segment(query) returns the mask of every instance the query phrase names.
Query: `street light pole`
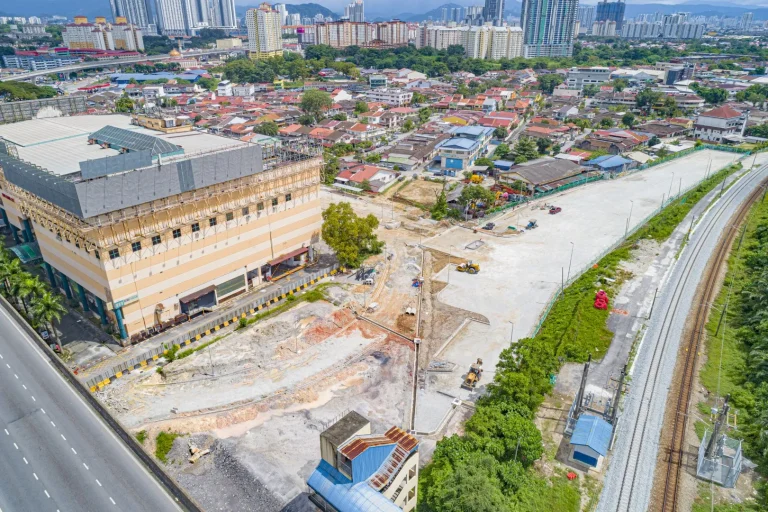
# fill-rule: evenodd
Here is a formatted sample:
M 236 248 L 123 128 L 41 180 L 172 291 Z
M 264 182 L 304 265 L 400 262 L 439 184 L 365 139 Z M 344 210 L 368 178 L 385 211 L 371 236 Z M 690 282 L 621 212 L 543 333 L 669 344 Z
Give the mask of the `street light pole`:
M 571 267 L 574 249 L 575 246 L 573 242 L 570 242 L 571 246 L 572 246 L 569 261 L 568 272 L 566 280 L 569 280 L 570 276 Z
M 667 196 L 670 197 L 671 197 L 671 191 L 674 180 L 675 174 L 676 173 L 672 172 L 672 176 L 669 189 Z
M 633 200 L 630 200 L 631 206 L 628 218 L 626 222 L 625 233 L 625 237 L 627 236 L 628 232 L 628 228 L 631 221 L 631 217 L 633 210 L 634 203 Z

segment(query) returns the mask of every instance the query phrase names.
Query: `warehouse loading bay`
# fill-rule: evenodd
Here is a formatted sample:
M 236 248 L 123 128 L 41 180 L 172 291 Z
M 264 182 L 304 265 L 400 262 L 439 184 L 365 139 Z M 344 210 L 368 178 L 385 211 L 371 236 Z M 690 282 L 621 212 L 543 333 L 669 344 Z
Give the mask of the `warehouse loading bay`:
M 150 451 L 160 430 L 189 434 L 197 446 L 212 450 L 196 464 L 188 464 L 184 455 L 189 437 L 177 439 L 168 461 L 179 453 L 178 463 L 167 463 L 167 468 L 204 508 L 212 510 L 310 510 L 305 482 L 319 460 L 319 433 L 350 409 L 370 419 L 374 432 L 396 425 L 416 431 L 422 439 L 422 458 L 427 461 L 437 439 L 460 430 L 473 402 L 491 380 L 500 354 L 511 342 L 530 335 L 568 272 L 574 276 L 660 206 L 663 195 L 684 190 L 705 178 L 710 160 L 712 173 L 738 160 L 738 154 L 706 150 L 618 179 L 595 182 L 506 213 L 495 219 L 495 233 L 427 220 L 419 209 L 391 202 L 388 198 L 362 199 L 324 190 L 324 205 L 348 200 L 359 214 L 373 214 L 381 220 L 378 235 L 387 244 L 384 252 L 366 265 L 373 270 L 373 284 L 365 284 L 353 275 L 332 276 L 319 283 L 327 299 L 300 303 L 286 311 L 236 331 L 232 326 L 217 332 L 217 342 L 191 355 L 163 365 L 162 375 L 153 367 L 125 376 L 97 393 L 134 432 L 147 431 L 145 445 Z M 475 389 L 461 387 L 471 366 L 480 357 L 484 371 Z M 479 274 L 456 272 L 456 265 L 471 260 L 480 265 Z M 524 227 L 532 219 L 537 219 L 538 228 L 511 236 L 506 226 Z M 545 202 L 563 208 L 556 216 L 539 209 Z M 413 337 L 421 339 L 417 362 Z M 421 286 L 414 286 L 414 278 L 424 277 Z

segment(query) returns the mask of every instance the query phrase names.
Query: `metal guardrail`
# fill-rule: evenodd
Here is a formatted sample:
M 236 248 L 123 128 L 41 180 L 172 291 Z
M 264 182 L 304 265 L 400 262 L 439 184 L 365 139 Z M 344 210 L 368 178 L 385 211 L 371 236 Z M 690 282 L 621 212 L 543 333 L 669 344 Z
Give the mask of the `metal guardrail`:
M 243 318 L 256 314 L 265 308 L 311 285 L 324 278 L 337 273 L 341 267 L 337 264 L 309 275 L 270 293 L 256 298 L 236 308 L 219 313 L 206 322 L 182 332 L 159 347 L 153 348 L 139 354 L 127 361 L 118 364 L 87 380 L 85 385 L 93 392 L 102 389 L 113 380 L 121 377 L 132 370 L 146 367 L 169 351 L 172 346 L 180 347 L 187 346 Z
M 131 451 L 171 495 L 175 498 L 176 502 L 189 512 L 202 512 L 201 508 L 195 502 L 162 468 L 143 448 L 133 436 L 111 414 L 82 384 L 77 378 L 61 360 L 39 336 L 38 334 L 11 304 L 0 294 L 0 305 L 39 347 L 43 353 L 47 356 L 55 370 L 59 372 L 72 387 L 86 402 Z

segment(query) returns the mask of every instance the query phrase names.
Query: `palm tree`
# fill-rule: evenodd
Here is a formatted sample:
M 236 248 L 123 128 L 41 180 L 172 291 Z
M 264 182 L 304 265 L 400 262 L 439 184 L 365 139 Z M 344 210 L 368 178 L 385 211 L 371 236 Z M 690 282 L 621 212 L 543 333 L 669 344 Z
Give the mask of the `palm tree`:
M 54 322 L 60 321 L 62 316 L 66 313 L 66 309 L 62 304 L 58 296 L 45 291 L 42 295 L 38 296 L 32 308 L 32 313 L 34 320 L 38 323 L 49 327 L 54 338 L 58 343 Z
M 24 272 L 21 266 L 20 260 L 16 259 L 8 259 L 5 257 L 0 257 L 0 280 L 2 280 L 6 293 L 10 292 L 11 288 L 11 280 L 16 276 Z
M 36 287 L 37 278 L 33 277 L 28 273 L 23 271 L 20 273 L 15 275 L 10 279 L 11 287 L 11 294 L 16 300 L 20 302 L 24 310 L 25 316 L 28 316 L 28 311 L 25 299 L 31 294 Z

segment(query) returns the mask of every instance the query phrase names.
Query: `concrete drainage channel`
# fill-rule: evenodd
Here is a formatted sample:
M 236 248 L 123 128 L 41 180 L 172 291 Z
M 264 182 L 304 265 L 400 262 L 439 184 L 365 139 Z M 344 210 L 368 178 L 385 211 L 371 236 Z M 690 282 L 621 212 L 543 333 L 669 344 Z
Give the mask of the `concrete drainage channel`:
M 39 335 L 11 305 L 4 297 L 0 296 L 0 306 L 6 310 L 16 322 L 31 338 L 48 358 L 54 367 L 107 425 L 133 453 L 176 501 L 181 507 L 190 512 L 202 512 L 202 510 L 160 466 L 143 448 L 138 442 L 83 385 L 61 360 L 39 336 Z

